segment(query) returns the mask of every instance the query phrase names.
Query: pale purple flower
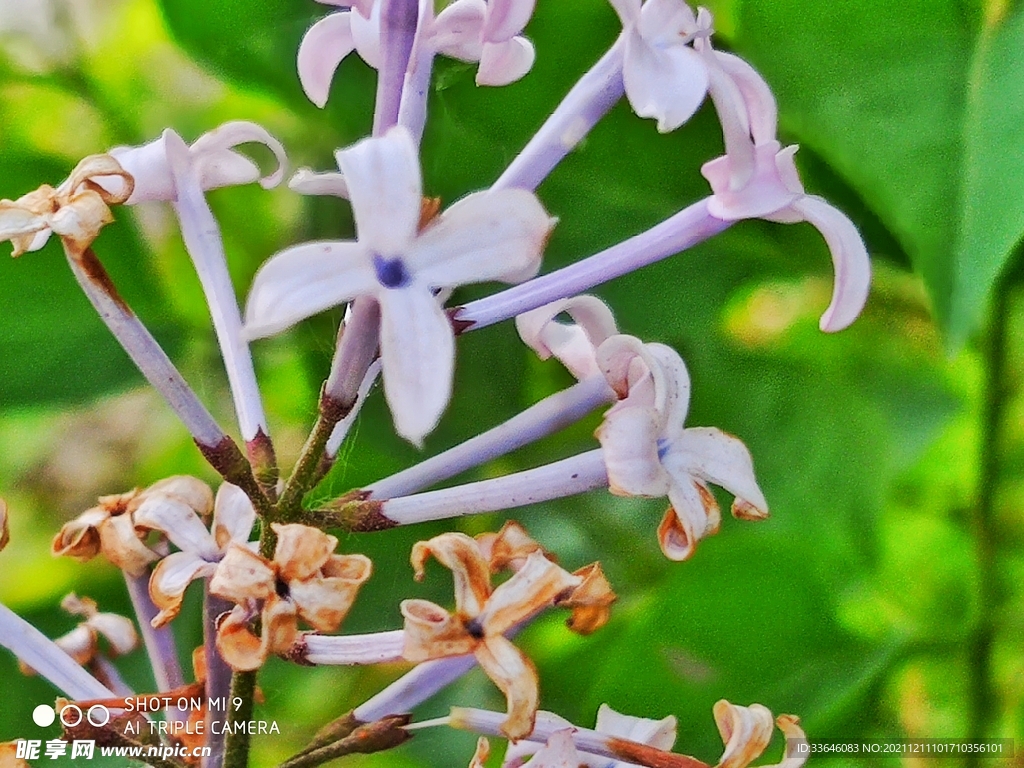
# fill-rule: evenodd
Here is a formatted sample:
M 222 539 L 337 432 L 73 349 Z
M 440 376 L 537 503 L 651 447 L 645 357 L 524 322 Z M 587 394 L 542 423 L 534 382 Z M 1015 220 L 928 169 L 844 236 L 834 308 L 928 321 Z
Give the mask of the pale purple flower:
M 422 185 L 415 145 L 407 129 L 396 127 L 382 137 L 366 139 L 336 154 L 354 208 L 357 241 L 307 243 L 285 250 L 267 261 L 254 279 L 246 311 L 246 331 L 250 338 L 269 336 L 323 310 L 361 296 L 372 296 L 381 306 L 381 355 L 385 394 L 400 434 L 418 444 L 435 426 L 450 397 L 454 362 L 453 330 L 434 290 L 493 280 L 516 283 L 533 275 L 539 269 L 541 252 L 553 223 L 533 194 L 522 190 L 487 191 L 470 194 L 420 229 Z
M 845 215 L 822 198 L 804 193 L 794 161 L 796 146 L 783 148 L 776 138 L 777 112 L 775 101 L 766 83 L 751 66 L 738 57 L 713 50 L 710 43 L 710 15 L 703 10 L 697 21 L 708 31 L 696 38 L 695 45 L 707 61 L 710 78 L 709 90 L 723 129 L 726 154 L 703 165 L 702 173 L 712 186 L 713 195 L 708 202 L 708 213 L 724 221 L 757 218 L 786 223 L 808 221 L 821 232 L 831 252 L 835 273 L 835 280 L 831 303 L 820 319 L 820 328 L 825 331 L 839 331 L 856 320 L 866 301 L 870 285 L 870 263 L 865 245 L 853 223 Z
M 700 539 L 717 532 L 721 514 L 707 483 L 721 486 L 734 495 L 733 515 L 743 519 L 762 519 L 768 516 L 768 505 L 757 483 L 749 452 L 740 440 L 715 428 L 683 428 L 689 402 L 690 382 L 684 362 L 674 350 L 658 343 L 643 344 L 633 337 L 621 335 L 607 340 L 597 351 L 598 362 L 613 387 L 626 397 L 608 411 L 596 434 L 602 446 L 611 492 L 625 496 L 668 497 L 671 505 L 659 527 L 659 542 L 665 556 L 676 561 L 690 557 Z
M 479 63 L 476 81 L 478 85 L 500 86 L 518 80 L 531 69 L 535 58 L 534 46 L 521 33 L 532 15 L 536 0 L 456 0 L 434 18 L 431 0 L 420 0 L 419 23 L 412 56 L 414 60 L 425 53 L 437 53 L 463 61 Z M 308 98 L 320 108 L 326 104 L 334 75 L 342 60 L 354 51 L 371 67 L 378 69 L 381 63 L 381 0 L 317 0 L 322 3 L 346 8 L 320 20 L 308 30 L 300 45 L 297 62 L 300 81 Z
M 641 5 L 641 0 L 610 0 L 622 22 L 625 45 L 622 72 L 626 95 L 634 111 L 641 117 L 656 118 L 659 132 L 670 132 L 687 121 L 701 104 L 708 89 L 708 72 L 702 57 L 689 45 L 701 31 L 691 8 L 681 0 L 648 0 Z

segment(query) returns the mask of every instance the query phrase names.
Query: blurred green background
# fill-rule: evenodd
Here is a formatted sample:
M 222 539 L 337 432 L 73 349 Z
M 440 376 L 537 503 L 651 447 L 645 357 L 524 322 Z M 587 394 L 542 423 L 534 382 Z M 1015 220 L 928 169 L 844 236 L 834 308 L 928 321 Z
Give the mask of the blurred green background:
M 557 615 L 535 623 L 520 640 L 540 669 L 543 707 L 588 726 L 602 701 L 632 715 L 679 717 L 677 749 L 714 763 L 722 750 L 710 711 L 718 698 L 799 714 L 812 738 L 1024 736 L 1024 547 L 1023 313 L 1012 256 L 1024 228 L 1024 13 L 1009 1 L 913 0 L 904 3 L 725 0 L 714 4 L 718 46 L 735 50 L 758 66 L 779 97 L 782 139 L 801 144 L 798 160 L 808 191 L 825 196 L 855 219 L 874 258 L 873 292 L 863 316 L 849 331 L 827 337 L 816 329 L 833 281 L 827 248 L 811 226 L 743 222 L 713 241 L 601 288 L 626 332 L 673 345 L 687 360 L 695 384 L 689 425 L 716 425 L 746 440 L 774 516 L 760 525 L 730 520 L 684 564 L 664 560 L 654 535 L 664 505 L 594 493 L 514 514 L 569 568 L 600 558 L 620 597 L 610 625 L 590 639 L 570 635 Z M 145 143 L 170 125 L 189 140 L 229 119 L 257 120 L 284 141 L 293 164 L 329 170 L 333 151 L 369 132 L 375 76 L 356 56 L 343 62 L 324 112 L 305 101 L 294 70 L 295 49 L 305 29 L 331 8 L 304 0 L 0 0 L 0 198 L 60 181 L 80 158 L 116 145 Z M 79 293 L 55 242 L 42 251 L 0 264 L 0 493 L 11 504 L 11 546 L 0 555 L 0 599 L 55 638 L 75 625 L 56 605 L 69 590 L 97 598 L 102 610 L 129 611 L 121 575 L 103 560 L 83 565 L 51 559 L 48 542 L 60 525 L 107 494 L 186 471 L 214 481 L 183 429 L 137 376 Z M 423 153 L 426 192 L 449 201 L 493 181 L 573 83 L 616 38 L 620 22 L 604 0 L 541 0 L 527 32 L 538 48 L 537 66 L 522 82 L 500 89 L 476 88 L 473 67 L 444 60 L 438 65 Z M 721 152 L 720 132 L 709 104 L 685 127 L 665 137 L 620 104 L 538 190 L 559 222 L 545 259 L 545 270 L 573 261 L 649 226 L 708 193 L 698 167 Z M 232 412 L 205 304 L 168 206 L 119 210 L 96 248 L 122 290 L 224 425 Z M 450 446 L 571 382 L 557 362 L 539 363 L 506 323 L 460 339 L 455 399 L 426 452 Z M 352 233 L 346 204 L 251 186 L 211 193 L 240 296 L 262 260 L 289 243 Z M 302 746 L 321 725 L 372 695 L 403 669 L 306 669 L 273 659 L 261 673 L 259 718 L 278 721 L 281 736 L 256 738 L 254 766 L 273 766 Z M 340 317 L 329 312 L 255 348 L 279 457 L 289 467 L 310 424 Z M 370 554 L 377 569 L 343 628 L 346 633 L 397 628 L 399 599 L 417 596 L 450 602 L 450 578 L 437 567 L 417 586 L 407 561 L 410 544 L 446 529 L 439 525 L 344 538 L 343 549 Z M 420 454 L 397 439 L 378 391 L 320 494 L 342 492 L 413 463 Z M 31 709 L 55 693 L 0 653 L 0 739 L 54 737 L 31 723 Z M 384 756 L 348 758 L 353 765 L 466 765 L 474 737 L 434 728 Z M 595 418 L 471 475 L 504 473 L 592 448 Z M 503 707 L 498 691 L 477 671 L 417 713 L 438 716 L 451 704 Z M 184 660 L 199 641 L 198 595 L 192 593 L 175 627 Z M 152 690 L 142 651 L 117 662 L 136 691 Z M 498 528 L 504 515 L 460 521 L 468 534 Z

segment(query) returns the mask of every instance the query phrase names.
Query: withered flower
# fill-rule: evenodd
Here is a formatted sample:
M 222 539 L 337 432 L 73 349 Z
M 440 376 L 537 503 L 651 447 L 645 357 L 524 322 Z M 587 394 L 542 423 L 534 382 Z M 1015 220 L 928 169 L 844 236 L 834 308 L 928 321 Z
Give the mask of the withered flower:
M 9 542 L 8 511 L 6 502 L 2 499 L 0 499 L 0 552 L 6 547 Z
M 556 605 L 571 607 L 583 617 L 570 623 L 592 631 L 599 626 L 602 613 L 614 598 L 597 565 L 584 569 L 585 575 L 571 574 L 548 559 L 538 546 L 527 554 L 510 579 L 492 590 L 490 558 L 508 544 L 511 552 L 523 553 L 534 545 L 520 528 L 509 528 L 496 540 L 484 539 L 484 544 L 460 533 L 446 533 L 414 546 L 411 559 L 418 580 L 423 579 L 425 561 L 432 556 L 453 572 L 456 608 L 454 614 L 427 600 L 405 600 L 401 605 L 406 631 L 405 658 L 414 662 L 473 653 L 484 671 L 504 693 L 508 702 L 508 716 L 501 731 L 513 741 L 530 734 L 538 706 L 538 678 L 532 663 L 503 634 L 544 609 Z M 503 555 L 511 565 L 519 558 Z M 603 582 L 603 594 L 596 588 Z
M 716 768 L 746 768 L 761 755 L 771 740 L 773 729 L 773 714 L 765 707 L 759 704 L 753 704 L 748 707 L 734 705 L 723 699 L 716 703 L 713 710 L 714 718 L 725 747 L 723 754 Z M 797 751 L 792 748 L 793 742 L 806 741 L 806 737 L 799 725 L 799 717 L 782 714 L 775 721 L 787 740 L 787 749 L 782 763 L 761 768 L 798 768 L 806 761 L 809 751 Z
M 0 768 L 31 768 L 28 762 L 22 759 L 17 756 L 17 742 L 4 742 L 0 743 Z
M 194 579 L 211 577 L 230 544 L 246 545 L 256 517 L 256 513 L 250 500 L 239 487 L 224 482 L 218 490 L 213 507 L 213 515 L 209 530 L 195 510 L 181 505 L 146 505 L 135 513 L 134 521 L 137 526 L 162 532 L 180 551 L 164 557 L 154 569 L 149 582 L 150 597 L 161 612 L 151 620 L 154 627 L 162 626 L 178 615 L 186 588 Z
M 46 184 L 14 201 L 0 199 L 0 241 L 10 240 L 13 246 L 13 256 L 41 249 L 54 232 L 60 237 L 69 253 L 82 254 L 96 238 L 103 226 L 114 220 L 108 206 L 123 203 L 131 194 L 134 184 L 132 177 L 110 155 L 93 155 L 82 160 L 63 183 L 55 189 Z M 95 181 L 102 177 L 119 177 L 124 181 L 119 192 L 113 194 Z
M 144 490 L 135 489 L 123 494 L 100 497 L 98 506 L 91 508 L 63 526 L 51 543 L 53 555 L 67 555 L 83 561 L 88 560 L 101 553 L 112 563 L 132 576 L 141 576 L 150 563 L 159 559 L 159 555 L 143 543 L 148 529 L 135 523 L 135 515 L 142 509 L 148 517 L 161 508 L 171 508 L 190 514 L 208 515 L 213 505 L 213 496 L 208 486 L 198 479 L 188 476 L 174 476 L 158 482 Z
M 371 575 L 373 563 L 364 555 L 336 555 L 337 538 L 311 527 L 298 524 L 271 524 L 278 540 L 273 560 L 268 560 L 245 547 L 232 543 L 217 566 L 210 584 L 210 592 L 237 604 L 220 622 L 217 635 L 217 647 L 225 661 L 236 671 L 254 670 L 261 666 L 270 654 L 288 652 L 299 638 L 298 619 L 302 619 L 318 631 L 329 632 L 336 630 L 348 612 L 361 586 Z M 250 629 L 250 622 L 258 615 L 261 620 L 261 633 L 258 638 Z
M 79 597 L 73 593 L 64 597 L 61 603 L 61 608 L 71 615 L 83 617 L 84 620 L 68 633 L 54 640 L 54 643 L 81 665 L 88 665 L 95 660 L 100 652 L 100 638 L 107 642 L 108 656 L 115 657 L 127 654 L 138 646 L 139 640 L 135 627 L 131 620 L 118 614 L 99 612 L 96 602 L 86 597 Z M 24 674 L 34 674 L 33 670 L 22 663 L 20 668 Z

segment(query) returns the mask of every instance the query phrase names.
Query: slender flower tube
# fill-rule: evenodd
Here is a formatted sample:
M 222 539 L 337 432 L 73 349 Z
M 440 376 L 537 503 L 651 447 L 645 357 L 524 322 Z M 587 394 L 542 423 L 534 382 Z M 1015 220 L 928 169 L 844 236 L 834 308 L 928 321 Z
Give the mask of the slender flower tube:
M 419 17 L 419 3 L 415 0 L 374 0 L 380 7 L 380 46 L 381 58 L 377 84 L 377 92 L 373 126 L 373 136 L 381 136 L 398 123 L 404 85 L 416 42 Z
M 70 656 L 52 641 L 4 605 L 0 603 L 0 644 L 13 653 L 18 660 L 31 668 L 70 698 L 80 700 L 111 698 L 115 695 L 85 670 Z
M 480 513 L 506 510 L 581 493 L 609 485 L 602 451 L 595 450 L 563 460 L 521 472 L 440 490 L 389 499 L 379 503 L 381 516 L 396 525 L 405 525 Z
M 132 604 L 138 621 L 139 627 L 158 691 L 163 692 L 177 689 L 184 685 L 184 679 L 173 634 L 169 627 L 153 627 L 151 621 L 160 611 L 153 603 L 148 594 L 148 576 L 144 574 L 140 576 L 133 576 L 126 572 L 124 576 Z M 177 721 L 187 721 L 189 712 L 171 706 L 166 712 Z
M 326 455 L 329 461 L 333 462 L 359 414 L 369 392 L 376 382 L 380 374 L 381 366 L 379 360 L 375 360 L 368 368 L 357 390 L 354 404 L 347 413 L 335 426 L 325 446 Z
M 477 657 L 470 655 L 433 660 L 422 663 L 389 685 L 377 694 L 353 710 L 353 718 L 362 723 L 373 722 L 391 714 L 410 712 L 417 706 L 433 696 L 477 666 Z
M 394 630 L 363 635 L 329 636 L 307 633 L 299 640 L 297 645 L 289 654 L 289 658 L 308 664 L 319 665 L 364 665 L 402 661 L 405 639 L 404 630 Z
M 251 338 L 272 335 L 317 312 L 357 297 L 376 301 L 380 306 L 380 346 L 385 394 L 399 433 L 417 445 L 435 427 L 450 397 L 454 367 L 454 338 L 451 325 L 435 294 L 435 290 L 491 280 L 514 282 L 530 277 L 539 268 L 541 252 L 553 222 L 532 194 L 519 190 L 474 193 L 462 199 L 421 230 L 422 184 L 416 148 L 407 130 L 398 126 L 383 137 L 366 139 L 337 154 L 352 202 L 359 236 L 356 242 L 317 242 L 296 246 L 271 258 L 255 277 L 246 309 L 246 331 Z
M 466 330 L 476 330 L 516 316 L 558 300 L 584 293 L 596 286 L 683 251 L 727 229 L 733 223 L 715 217 L 708 212 L 708 198 L 693 204 L 648 230 L 600 252 L 570 265 L 470 303 L 456 310 L 455 319 L 466 326 Z

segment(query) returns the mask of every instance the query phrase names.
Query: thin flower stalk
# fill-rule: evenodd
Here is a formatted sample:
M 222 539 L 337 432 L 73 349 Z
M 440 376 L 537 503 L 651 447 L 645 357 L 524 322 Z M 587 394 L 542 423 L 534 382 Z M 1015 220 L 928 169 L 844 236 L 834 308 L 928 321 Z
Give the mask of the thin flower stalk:
M 407 128 L 417 144 L 421 141 L 427 115 L 427 105 L 436 52 L 431 46 L 420 46 L 411 60 L 403 89 L 398 119 L 398 124 Z M 430 14 L 432 10 L 430 3 L 422 3 L 421 13 Z M 424 23 L 422 18 L 420 24 Z
M 695 203 L 644 232 L 580 261 L 465 305 L 456 311 L 455 318 L 467 330 L 479 329 L 511 318 L 549 303 L 585 292 L 598 285 L 683 251 L 722 232 L 734 223 L 715 218 L 707 210 L 708 198 Z
M 408 712 L 430 698 L 477 666 L 477 661 L 475 655 L 470 654 L 463 656 L 446 658 L 423 662 L 352 711 L 352 715 L 358 722 L 367 723 L 376 721 L 390 714 Z
M 370 485 L 365 489 L 373 499 L 387 499 L 411 494 L 509 453 L 577 422 L 599 406 L 612 402 L 616 394 L 607 384 L 603 376 L 595 376 L 580 382 L 564 390 L 547 397 L 503 423 L 423 462 Z
M 609 50 L 573 87 L 561 103 L 494 184 L 491 189 L 520 188 L 534 191 L 565 156 L 580 143 L 597 123 L 624 95 L 624 87 L 622 74 L 624 37 L 620 37 Z
M 405 81 L 417 35 L 419 9 L 417 0 L 377 0 L 381 3 L 380 16 L 380 32 L 381 64 L 378 75 L 376 103 L 374 115 L 373 136 L 380 136 L 399 123 L 399 115 Z
M 16 658 L 52 684 L 71 699 L 81 700 L 113 698 L 115 694 L 86 671 L 70 656 L 42 633 L 4 605 L 0 603 L 0 644 L 14 654 Z
M 151 667 L 158 692 L 163 692 L 181 688 L 184 684 L 184 677 L 178 657 L 174 636 L 169 627 L 164 626 L 157 628 L 152 626 L 151 622 L 159 612 L 149 596 L 148 585 L 149 575 L 133 576 L 126 571 L 124 575 L 128 591 L 138 622 L 139 628 Z M 186 721 L 189 713 L 173 707 L 167 710 L 169 715 L 179 721 Z
M 689 756 L 665 751 L 643 744 L 596 731 L 572 726 L 571 731 L 572 741 L 578 750 L 616 760 L 658 768 L 709 768 L 708 764 Z M 449 725 L 454 728 L 488 736 L 506 738 L 501 729 L 506 714 L 473 708 L 452 707 L 449 718 Z M 525 739 L 532 742 L 545 743 L 558 731 L 564 731 L 566 726 L 562 719 L 538 716 L 533 731 Z
M 608 480 L 602 450 L 595 450 L 563 460 L 521 472 L 435 491 L 390 499 L 380 503 L 380 513 L 395 525 L 404 525 L 481 513 L 506 510 L 568 496 L 607 486 Z
M 395 630 L 361 635 L 337 636 L 306 634 L 300 642 L 300 649 L 292 652 L 289 658 L 294 658 L 308 664 L 319 665 L 366 665 L 401 661 L 405 638 L 404 630 Z
M 210 593 L 208 579 L 204 583 L 203 661 L 205 665 L 204 676 L 205 695 L 207 701 L 225 701 L 230 694 L 232 675 L 232 671 L 217 650 L 216 645 L 218 619 L 233 608 L 233 604 Z M 220 768 L 224 762 L 225 742 L 225 727 L 228 717 L 227 708 L 205 707 L 205 729 L 207 736 L 206 746 L 210 747 L 211 753 L 203 760 L 203 768 Z

